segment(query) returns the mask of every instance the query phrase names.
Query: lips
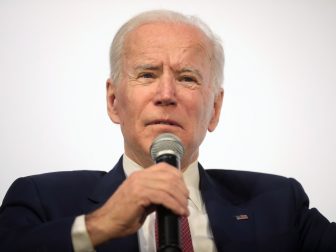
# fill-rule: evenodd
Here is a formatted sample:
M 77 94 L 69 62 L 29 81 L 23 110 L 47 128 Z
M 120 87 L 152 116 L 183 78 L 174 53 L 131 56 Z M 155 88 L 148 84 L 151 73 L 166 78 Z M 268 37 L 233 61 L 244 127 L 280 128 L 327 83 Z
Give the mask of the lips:
M 146 126 L 157 125 L 166 125 L 178 127 L 182 128 L 182 126 L 177 122 L 173 120 L 169 120 L 159 119 L 157 120 L 153 120 L 147 123 L 146 122 Z

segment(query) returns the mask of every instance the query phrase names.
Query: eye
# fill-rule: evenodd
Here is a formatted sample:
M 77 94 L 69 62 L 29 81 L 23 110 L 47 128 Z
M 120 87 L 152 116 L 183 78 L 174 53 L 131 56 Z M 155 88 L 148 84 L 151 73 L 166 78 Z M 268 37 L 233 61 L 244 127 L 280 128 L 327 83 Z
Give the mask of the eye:
M 184 82 L 193 82 L 198 83 L 197 79 L 195 77 L 191 76 L 181 76 L 179 79 L 179 81 Z
M 156 78 L 155 77 L 154 73 L 146 72 L 142 73 L 139 74 L 139 78 L 150 79 Z

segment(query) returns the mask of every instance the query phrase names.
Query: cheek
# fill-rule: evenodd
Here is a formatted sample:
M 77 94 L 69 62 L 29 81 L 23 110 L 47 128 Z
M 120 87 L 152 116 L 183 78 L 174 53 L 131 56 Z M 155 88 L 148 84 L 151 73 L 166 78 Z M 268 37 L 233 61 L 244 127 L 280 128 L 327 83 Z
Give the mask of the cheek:
M 120 112 L 123 116 L 122 117 L 123 123 L 129 125 L 127 126 L 133 128 L 137 125 L 142 122 L 141 120 L 143 115 L 147 110 L 146 111 L 146 106 L 145 95 L 140 92 L 136 90 L 129 90 L 127 95 L 124 96 L 122 100 L 120 100 L 119 104 L 119 108 Z
M 201 103 L 197 104 L 193 103 L 186 107 L 185 119 L 187 123 L 189 126 L 189 133 L 191 133 L 194 135 L 199 135 L 203 130 L 207 128 L 207 121 L 208 121 L 207 117 L 207 112 L 203 106 L 205 105 Z
M 205 100 L 198 100 L 201 101 L 197 104 L 194 104 L 194 107 L 189 109 L 192 111 L 192 112 L 196 122 L 193 123 L 195 123 L 194 127 L 198 128 L 201 131 L 207 131 L 210 121 L 212 117 L 213 111 L 213 105 L 210 101 L 211 99 L 209 98 Z
M 199 90 L 199 93 L 196 95 L 190 96 L 188 100 L 188 109 L 193 115 L 194 113 L 194 117 L 198 117 L 199 120 L 209 118 L 210 110 L 211 112 L 213 106 L 211 100 L 212 102 L 212 97 L 208 94 L 207 90 Z

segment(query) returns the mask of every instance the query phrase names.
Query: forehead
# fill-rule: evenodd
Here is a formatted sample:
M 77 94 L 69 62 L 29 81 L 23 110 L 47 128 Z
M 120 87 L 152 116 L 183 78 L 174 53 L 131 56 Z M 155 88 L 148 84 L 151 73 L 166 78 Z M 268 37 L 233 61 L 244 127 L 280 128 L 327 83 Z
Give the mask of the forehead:
M 127 35 L 125 41 L 124 54 L 126 57 L 133 56 L 138 56 L 146 54 L 164 53 L 178 54 L 182 55 L 187 53 L 196 54 L 203 54 L 203 57 L 208 57 L 210 60 L 210 43 L 208 39 L 204 34 L 204 33 L 194 26 L 186 24 L 176 23 L 155 22 L 142 25 L 136 28 Z

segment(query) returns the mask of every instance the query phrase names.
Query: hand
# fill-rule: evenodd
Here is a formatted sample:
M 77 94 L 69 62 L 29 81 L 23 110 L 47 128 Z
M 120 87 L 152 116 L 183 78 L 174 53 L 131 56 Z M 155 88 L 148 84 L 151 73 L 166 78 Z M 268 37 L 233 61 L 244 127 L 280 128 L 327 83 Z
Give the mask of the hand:
M 101 244 L 111 239 L 126 236 L 135 233 L 142 225 L 148 215 L 155 210 L 155 205 L 162 205 L 171 210 L 176 214 L 182 216 L 189 216 L 188 203 L 189 193 L 183 180 L 182 172 L 171 166 L 165 163 L 160 163 L 134 173 L 125 180 L 111 197 L 106 202 L 103 206 L 86 216 L 86 226 L 92 242 L 94 246 Z

